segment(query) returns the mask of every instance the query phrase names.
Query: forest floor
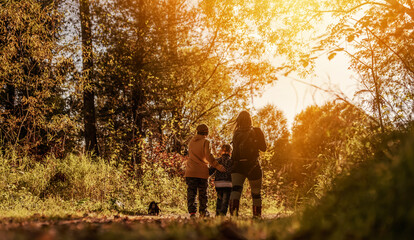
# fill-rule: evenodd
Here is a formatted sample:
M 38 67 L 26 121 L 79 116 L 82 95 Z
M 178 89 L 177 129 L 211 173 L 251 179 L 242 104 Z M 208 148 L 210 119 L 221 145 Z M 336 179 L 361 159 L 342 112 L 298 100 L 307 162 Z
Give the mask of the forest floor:
M 4 218 L 0 219 L 0 239 L 8 240 L 11 239 L 32 239 L 43 240 L 66 239 L 115 239 L 119 240 L 124 239 L 195 239 L 199 240 L 208 239 L 276 239 L 285 238 L 292 224 L 288 224 L 279 216 L 271 215 L 265 216 L 261 219 L 254 219 L 247 217 L 230 218 L 226 217 L 190 218 L 185 215 L 138 216 L 132 216 L 119 214 L 108 216 L 102 216 L 91 214 L 86 214 L 81 217 L 48 218 L 41 215 L 34 215 L 29 218 Z

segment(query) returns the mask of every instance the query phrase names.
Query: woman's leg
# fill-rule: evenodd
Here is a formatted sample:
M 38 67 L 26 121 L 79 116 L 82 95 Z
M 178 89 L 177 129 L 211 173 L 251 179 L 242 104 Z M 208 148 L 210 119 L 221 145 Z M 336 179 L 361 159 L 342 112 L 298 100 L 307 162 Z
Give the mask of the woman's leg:
M 229 205 L 230 209 L 230 214 L 238 216 L 238 214 L 240 199 L 243 188 L 243 185 L 246 178 L 247 177 L 242 174 L 238 173 L 233 173 L 231 174 L 232 178 L 232 191 L 230 197 L 230 201 Z
M 262 178 L 255 180 L 249 180 L 249 185 L 250 183 L 252 197 L 253 203 L 253 216 L 256 217 L 260 217 L 261 215 L 262 202 L 261 195 Z
M 261 215 L 262 201 L 261 197 L 262 179 L 262 171 L 260 167 L 258 167 L 252 171 L 248 178 L 249 178 L 249 182 L 251 190 L 252 197 L 253 203 L 253 216 L 256 217 L 260 217 Z

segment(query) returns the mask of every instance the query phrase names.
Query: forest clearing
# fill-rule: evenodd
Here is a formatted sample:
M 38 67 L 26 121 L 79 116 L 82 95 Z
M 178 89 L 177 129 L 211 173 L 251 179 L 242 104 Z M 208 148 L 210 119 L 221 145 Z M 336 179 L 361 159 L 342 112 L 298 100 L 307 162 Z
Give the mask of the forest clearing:
M 413 181 L 414 173 L 414 5 L 411 0 L 283 0 L 0 0 L 0 239 L 336 239 L 411 239 L 414 235 Z M 324 78 L 319 74 L 321 66 L 330 70 Z M 353 84 L 349 89 L 342 88 L 344 83 Z

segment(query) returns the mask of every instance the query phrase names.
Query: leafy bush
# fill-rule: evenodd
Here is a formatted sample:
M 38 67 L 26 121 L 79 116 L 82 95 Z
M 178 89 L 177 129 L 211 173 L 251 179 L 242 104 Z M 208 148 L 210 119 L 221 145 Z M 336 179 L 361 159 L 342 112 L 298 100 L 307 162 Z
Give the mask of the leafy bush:
M 64 160 L 48 156 L 42 163 L 28 157 L 19 158 L 15 152 L 11 151 L 6 154 L 0 155 L 0 173 L 2 177 L 0 184 L 0 216 L 29 216 L 35 213 L 42 213 L 48 216 L 71 214 L 81 214 L 91 212 L 106 212 L 111 211 L 134 214 L 145 214 L 148 204 L 152 201 L 159 202 L 163 213 L 186 213 L 186 184 L 180 167 L 186 159 L 179 158 L 174 154 L 159 154 L 150 159 L 146 159 L 141 166 L 139 173 L 132 172 L 123 165 L 117 164 L 115 160 L 111 162 L 82 155 L 69 154 Z M 282 210 L 278 196 L 265 187 L 263 191 L 264 214 L 276 214 Z M 246 181 L 241 202 L 240 216 L 251 216 L 252 212 L 251 192 L 247 181 Z M 208 209 L 211 213 L 215 212 L 216 196 L 214 185 L 210 183 L 208 194 L 209 203 Z M 265 185 L 270 183 L 272 175 L 267 175 Z
M 157 163 L 144 163 L 142 176 L 138 179 L 134 174 L 130 174 L 123 166 L 118 166 L 114 163 L 109 163 L 101 159 L 93 159 L 87 156 L 68 155 L 65 159 L 58 159 L 49 157 L 41 163 L 29 158 L 18 158 L 16 154 L 11 152 L 0 156 L 0 171 L 2 178 L 0 185 L 0 210 L 3 216 L 15 216 L 43 212 L 47 209 L 58 208 L 64 214 L 80 212 L 105 211 L 112 211 L 140 213 L 145 213 L 148 204 L 152 201 L 160 201 L 163 209 L 168 212 L 184 212 L 185 206 L 185 184 L 182 177 L 171 175 Z
M 414 198 L 414 184 L 413 180 L 414 174 L 414 134 L 405 142 L 398 153 L 398 149 L 400 136 L 395 135 L 390 137 L 381 137 L 384 141 L 375 149 L 378 149 L 373 158 L 364 163 L 358 168 L 352 170 L 350 174 L 337 179 L 332 191 L 322 198 L 318 206 L 308 209 L 304 214 L 300 231 L 292 239 L 409 239 L 414 233 L 414 208 L 412 203 Z

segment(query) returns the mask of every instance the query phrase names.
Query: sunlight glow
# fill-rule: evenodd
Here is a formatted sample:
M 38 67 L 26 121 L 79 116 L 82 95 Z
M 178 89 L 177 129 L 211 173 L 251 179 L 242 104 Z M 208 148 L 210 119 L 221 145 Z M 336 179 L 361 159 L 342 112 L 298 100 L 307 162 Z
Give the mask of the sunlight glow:
M 290 126 L 293 123 L 294 117 L 308 106 L 315 104 L 322 104 L 327 101 L 335 99 L 332 95 L 324 92 L 313 87 L 294 80 L 297 79 L 312 84 L 327 90 L 332 90 L 337 93 L 342 92 L 351 100 L 357 88 L 357 81 L 352 75 L 352 71 L 348 69 L 349 64 L 347 58 L 343 55 L 339 55 L 330 61 L 325 56 L 316 61 L 315 76 L 311 76 L 305 80 L 296 75 L 292 75 L 291 77 L 282 77 L 276 82 L 275 86 L 271 86 L 264 91 L 262 97 L 255 98 L 253 103 L 255 110 L 267 104 L 273 104 L 283 111 L 287 119 Z

